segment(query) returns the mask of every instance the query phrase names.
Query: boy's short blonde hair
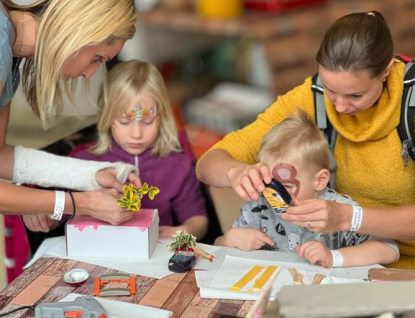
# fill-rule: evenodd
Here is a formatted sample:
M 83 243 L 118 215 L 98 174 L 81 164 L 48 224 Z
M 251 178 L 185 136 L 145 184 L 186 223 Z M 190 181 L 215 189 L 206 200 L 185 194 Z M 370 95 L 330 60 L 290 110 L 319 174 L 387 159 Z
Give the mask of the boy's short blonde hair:
M 100 155 L 111 150 L 112 137 L 111 128 L 114 120 L 125 112 L 127 112 L 132 100 L 139 94 L 146 93 L 155 99 L 157 106 L 157 115 L 160 121 L 159 132 L 156 140 L 154 144 L 152 154 L 164 157 L 168 156 L 172 152 L 180 152 L 182 151 L 174 118 L 164 82 L 163 78 L 157 68 L 153 64 L 136 60 L 131 60 L 127 62 L 122 62 L 113 67 L 107 75 L 107 89 L 101 88 L 98 103 L 98 121 L 97 125 L 98 135 L 98 141 L 96 145 L 90 149 L 92 154 Z
M 319 129 L 311 118 L 302 110 L 298 108 L 297 113 L 293 113 L 281 122 L 273 127 L 264 137 L 258 155 L 258 161 L 268 164 L 276 164 L 282 159 L 289 162 L 294 161 L 300 164 L 304 164 L 311 173 L 317 173 L 320 169 L 330 169 L 330 156 L 328 143 L 324 135 Z

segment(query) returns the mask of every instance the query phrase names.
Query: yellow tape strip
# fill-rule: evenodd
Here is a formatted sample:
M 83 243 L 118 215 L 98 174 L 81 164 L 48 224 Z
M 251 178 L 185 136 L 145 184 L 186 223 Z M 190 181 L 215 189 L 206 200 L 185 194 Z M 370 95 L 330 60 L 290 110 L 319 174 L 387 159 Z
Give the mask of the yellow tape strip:
M 239 291 L 249 282 L 264 268 L 261 266 L 254 266 L 251 270 L 240 279 L 237 283 L 233 285 L 230 289 L 235 291 Z
M 264 285 L 269 279 L 275 270 L 278 268 L 278 272 L 280 271 L 281 267 L 273 266 L 268 266 L 264 273 L 256 280 L 254 285 L 253 288 L 254 291 L 260 291 Z M 278 276 L 278 273 L 277 274 Z

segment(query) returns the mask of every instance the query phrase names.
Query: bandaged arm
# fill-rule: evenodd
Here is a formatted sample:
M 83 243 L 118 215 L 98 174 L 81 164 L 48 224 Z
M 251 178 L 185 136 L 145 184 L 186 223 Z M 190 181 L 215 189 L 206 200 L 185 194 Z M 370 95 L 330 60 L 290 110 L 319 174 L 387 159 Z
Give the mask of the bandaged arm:
M 96 182 L 96 173 L 101 170 L 108 168 L 114 168 L 116 171 L 116 176 L 117 180 L 123 183 L 127 180 L 128 176 L 131 172 L 137 173 L 137 169 L 132 165 L 119 162 L 117 163 L 89 161 L 55 155 L 42 151 L 16 146 L 14 150 L 14 160 L 13 177 L 12 181 L 19 184 L 23 183 L 34 184 L 44 187 L 58 187 L 67 188 L 80 191 L 89 191 L 103 188 Z

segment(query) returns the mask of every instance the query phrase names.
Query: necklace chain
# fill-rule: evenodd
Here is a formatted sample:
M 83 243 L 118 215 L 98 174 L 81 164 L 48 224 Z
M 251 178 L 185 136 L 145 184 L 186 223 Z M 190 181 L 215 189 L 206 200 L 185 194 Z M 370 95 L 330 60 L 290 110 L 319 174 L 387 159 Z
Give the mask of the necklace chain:
M 12 82 L 12 87 L 14 88 L 17 81 L 19 77 L 19 68 L 20 62 L 22 58 L 22 53 L 24 37 L 24 15 L 22 11 L 21 22 L 21 30 L 22 34 L 21 35 L 19 52 L 15 62 L 14 69 L 12 72 L 12 77 L 13 75 Z M 16 36 L 17 38 L 17 33 Z

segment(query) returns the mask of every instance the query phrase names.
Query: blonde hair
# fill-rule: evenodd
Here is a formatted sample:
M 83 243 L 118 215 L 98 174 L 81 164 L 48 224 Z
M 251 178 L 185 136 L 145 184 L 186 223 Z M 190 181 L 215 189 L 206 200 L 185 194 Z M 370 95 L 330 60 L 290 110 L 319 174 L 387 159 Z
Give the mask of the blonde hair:
M 127 111 L 131 104 L 131 100 L 135 98 L 139 94 L 146 93 L 155 99 L 157 106 L 157 115 L 160 121 L 159 132 L 156 140 L 153 146 L 152 154 L 164 157 L 168 156 L 172 152 L 182 152 L 179 140 L 178 134 L 163 78 L 158 70 L 153 64 L 136 60 L 131 60 L 127 62 L 122 62 L 113 67 L 107 75 L 107 95 L 102 86 L 98 101 L 98 121 L 97 125 L 98 135 L 98 142 L 89 151 L 96 155 L 100 155 L 111 150 L 112 136 L 111 131 L 111 127 L 115 118 L 119 117 L 122 113 Z
M 264 137 L 258 155 L 258 160 L 267 164 L 275 163 L 282 159 L 290 161 L 295 161 L 306 166 L 310 173 L 316 173 L 322 169 L 329 169 L 330 165 L 330 157 L 328 143 L 322 132 L 318 128 L 313 120 L 302 110 L 298 108 L 297 113 L 293 113 L 281 122 L 273 127 Z
M 40 0 L 30 5 L 20 6 L 8 0 L 0 0 L 7 10 L 27 11 L 38 18 L 38 27 L 36 37 L 36 43 L 34 59 L 26 59 L 23 71 L 23 87 L 28 101 L 36 115 L 41 118 L 43 125 L 50 118 L 59 117 L 63 108 L 63 91 L 60 85 L 63 68 L 68 59 L 76 55 L 82 49 L 88 46 L 100 44 L 113 44 L 117 39 L 126 40 L 132 38 L 135 32 L 136 13 L 131 0 Z M 76 80 L 70 86 L 65 84 L 65 92 L 71 100 L 76 86 Z

